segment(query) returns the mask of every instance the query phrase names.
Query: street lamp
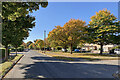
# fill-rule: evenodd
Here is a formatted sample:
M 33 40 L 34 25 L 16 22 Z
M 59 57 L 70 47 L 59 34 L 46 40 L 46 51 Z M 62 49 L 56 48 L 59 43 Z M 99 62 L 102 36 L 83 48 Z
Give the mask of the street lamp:
M 44 54 L 45 52 L 45 44 L 46 40 L 45 42 L 46 36 L 46 30 L 44 30 Z

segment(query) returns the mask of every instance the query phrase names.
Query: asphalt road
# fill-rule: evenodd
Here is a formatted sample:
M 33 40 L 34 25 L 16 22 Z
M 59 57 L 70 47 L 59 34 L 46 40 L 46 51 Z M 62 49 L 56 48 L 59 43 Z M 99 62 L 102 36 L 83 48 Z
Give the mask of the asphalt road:
M 42 54 L 35 51 L 30 51 L 23 54 L 25 55 L 14 67 L 5 77 L 6 78 L 113 78 L 112 75 L 112 74 L 118 70 L 118 66 L 116 65 L 101 64 L 87 63 L 82 63 L 82 61 L 79 61 L 80 63 L 68 61 L 64 61 L 60 60 L 50 57 L 47 56 Z

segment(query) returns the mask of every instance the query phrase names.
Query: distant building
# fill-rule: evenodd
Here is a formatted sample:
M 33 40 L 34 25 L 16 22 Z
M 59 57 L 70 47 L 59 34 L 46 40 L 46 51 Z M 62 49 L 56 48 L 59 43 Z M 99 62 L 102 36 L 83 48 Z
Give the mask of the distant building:
M 81 48 L 84 49 L 87 51 L 91 50 L 93 53 L 99 53 L 100 49 L 99 51 L 100 47 L 100 45 L 95 44 L 91 44 L 85 43 L 87 44 L 83 44 L 85 45 Z M 104 45 L 103 48 L 104 53 L 105 52 L 110 52 L 108 51 L 112 49 L 112 48 L 117 46 L 118 45 L 114 45 L 110 44 L 111 45 Z

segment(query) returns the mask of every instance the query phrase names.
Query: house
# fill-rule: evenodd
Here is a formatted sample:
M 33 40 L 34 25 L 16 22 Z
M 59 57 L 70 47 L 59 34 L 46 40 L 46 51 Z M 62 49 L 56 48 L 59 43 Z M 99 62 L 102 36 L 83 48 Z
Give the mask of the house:
M 85 45 L 81 48 L 84 49 L 87 51 L 91 50 L 93 53 L 99 53 L 100 51 L 100 45 L 95 44 L 91 44 L 85 43 L 87 44 L 83 44 Z M 114 45 L 110 44 L 108 45 L 104 45 L 103 48 L 104 53 L 105 52 L 109 52 L 109 50 L 110 50 L 114 47 L 118 46 L 119 45 Z

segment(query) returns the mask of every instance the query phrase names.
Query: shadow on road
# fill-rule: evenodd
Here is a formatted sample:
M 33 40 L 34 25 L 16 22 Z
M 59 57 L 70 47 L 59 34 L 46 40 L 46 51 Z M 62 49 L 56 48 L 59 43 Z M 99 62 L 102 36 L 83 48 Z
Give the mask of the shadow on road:
M 22 73 L 26 75 L 23 77 L 28 78 L 113 78 L 112 75 L 112 74 L 118 70 L 118 66 L 113 65 L 97 64 L 80 63 L 68 63 L 63 61 L 63 60 L 56 59 L 51 57 L 31 57 L 32 60 L 38 60 L 34 62 L 34 64 L 25 65 L 20 68 L 21 69 L 25 69 L 25 71 L 26 72 Z M 62 61 L 64 62 L 56 62 L 58 61 Z
M 71 60 L 66 60 L 66 59 L 59 59 L 58 58 L 57 59 L 55 57 L 38 57 L 37 55 L 36 57 L 32 57 L 32 59 L 35 59 L 35 60 L 44 60 L 45 59 L 45 60 L 51 60 L 51 61 L 71 61 Z M 81 61 L 81 62 L 84 62 L 88 60 L 88 61 L 101 61 L 100 59 L 90 59 L 90 58 L 72 58 L 72 57 L 67 57 L 74 60 L 73 61 L 79 61 L 79 62 Z M 56 57 L 60 57 L 60 56 L 56 56 Z M 86 60 L 86 59 L 88 59 Z

